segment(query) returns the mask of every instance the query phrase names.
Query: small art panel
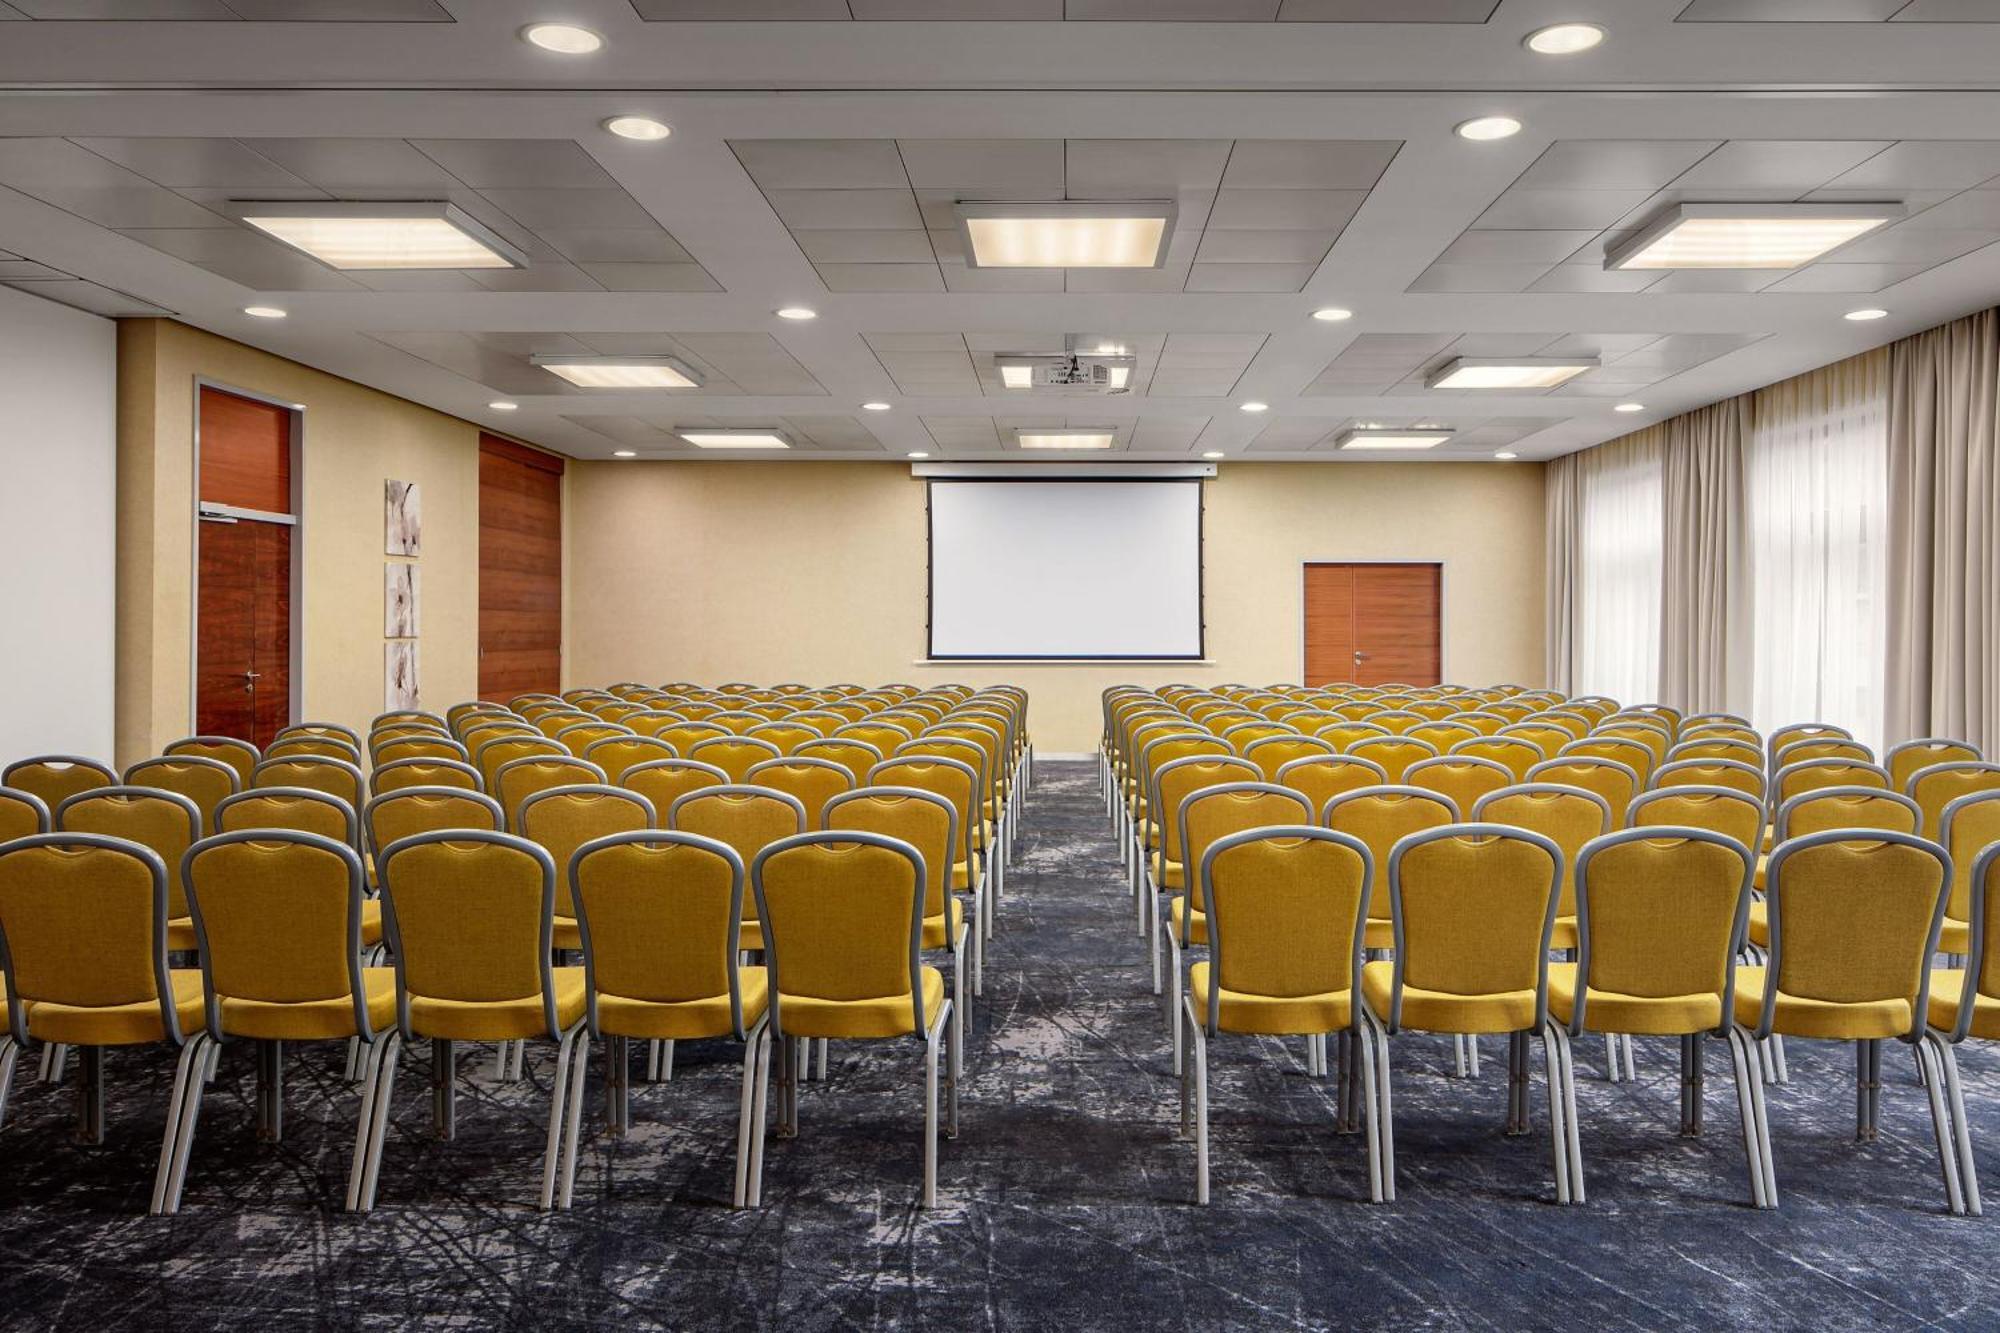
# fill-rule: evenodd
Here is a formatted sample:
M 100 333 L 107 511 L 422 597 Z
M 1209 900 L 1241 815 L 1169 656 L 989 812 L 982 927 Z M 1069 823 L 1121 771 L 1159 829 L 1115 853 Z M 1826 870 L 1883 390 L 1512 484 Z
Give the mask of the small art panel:
M 408 639 L 385 642 L 385 711 L 419 708 L 418 662 L 418 643 Z
M 419 487 L 417 483 L 390 479 L 385 484 L 385 550 L 387 554 L 413 557 L 421 555 L 421 520 Z
M 419 636 L 420 569 L 409 563 L 387 562 L 385 566 L 385 612 L 384 635 L 391 638 L 414 638 Z

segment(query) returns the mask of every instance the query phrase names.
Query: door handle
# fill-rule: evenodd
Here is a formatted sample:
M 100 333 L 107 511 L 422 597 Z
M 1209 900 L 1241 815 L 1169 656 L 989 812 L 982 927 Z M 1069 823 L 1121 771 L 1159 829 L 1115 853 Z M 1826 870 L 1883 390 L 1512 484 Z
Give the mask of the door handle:
M 261 673 L 253 671 L 247 671 L 241 674 L 246 683 L 245 688 L 246 692 L 254 693 L 256 680 L 261 679 Z
M 1356 650 L 1353 655 L 1353 660 L 1357 663 L 1368 659 L 1368 655 Z

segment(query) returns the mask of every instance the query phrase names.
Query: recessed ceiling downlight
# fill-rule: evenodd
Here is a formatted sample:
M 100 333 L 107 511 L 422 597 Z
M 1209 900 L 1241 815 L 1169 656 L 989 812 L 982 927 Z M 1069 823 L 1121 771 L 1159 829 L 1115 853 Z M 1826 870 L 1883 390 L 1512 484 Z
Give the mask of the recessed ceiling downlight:
M 1565 55 L 1578 53 L 1592 49 L 1603 43 L 1607 35 L 1606 29 L 1596 24 L 1574 22 L 1553 25 L 1537 30 L 1524 39 L 1524 45 L 1538 54 L 1551 55 Z
M 288 312 L 278 307 L 266 305 L 251 305 L 243 308 L 242 313 L 255 318 L 276 320 L 286 318 Z
M 1321 322 L 1343 322 L 1352 318 L 1353 314 L 1352 310 L 1340 307 L 1324 307 L 1312 311 L 1312 318 Z
M 671 136 L 671 127 L 662 122 L 648 117 L 629 115 L 609 118 L 603 122 L 603 127 L 612 134 L 625 139 L 646 142 L 663 140 Z
M 1887 317 L 1889 310 L 1878 308 L 1864 308 L 1848 312 L 1842 317 L 1848 321 L 1863 322 L 1876 320 Z
M 594 31 L 575 25 L 560 23 L 536 23 L 523 29 L 521 35 L 524 40 L 537 47 L 557 54 L 580 55 L 596 52 L 604 45 L 602 37 Z
M 497 400 L 487 403 L 489 410 L 508 412 L 518 410 L 518 404 L 511 401 Z
M 1505 116 L 1489 116 L 1468 120 L 1457 125 L 1454 132 L 1461 138 L 1476 142 L 1488 142 L 1508 138 L 1520 132 L 1522 125 L 1517 119 Z
M 1613 410 L 1618 413 L 1627 414 L 1639 413 L 1646 410 L 1646 405 L 1638 402 L 1624 402 L 1616 405 Z
M 811 308 L 802 306 L 787 306 L 776 309 L 775 313 L 778 317 L 793 321 L 808 321 L 817 318 L 817 312 Z

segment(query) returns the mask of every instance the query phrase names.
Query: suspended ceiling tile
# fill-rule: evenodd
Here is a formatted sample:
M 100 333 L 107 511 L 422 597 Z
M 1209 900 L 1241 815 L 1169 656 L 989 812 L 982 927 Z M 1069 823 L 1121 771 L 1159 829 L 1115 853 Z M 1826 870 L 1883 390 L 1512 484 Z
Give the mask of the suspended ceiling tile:
M 1826 183 L 1830 189 L 1967 189 L 2000 176 L 2000 140 L 1905 140 L 1894 144 Z
M 582 263 L 576 266 L 607 291 L 694 292 L 713 292 L 721 290 L 720 284 L 699 265 L 691 263 L 613 263 Z
M 1410 284 L 1406 290 L 1421 293 L 1511 293 L 1524 291 L 1547 271 L 1544 266 L 1528 264 L 1469 264 L 1437 263 L 1431 265 Z
M 935 292 L 944 290 L 942 276 L 935 262 L 919 263 L 869 264 L 819 264 L 815 266 L 823 283 L 831 292 Z
M 433 190 L 461 184 L 450 172 L 404 140 L 389 138 L 275 138 L 251 140 L 256 152 L 301 179 L 330 190 L 343 191 L 352 188 L 399 190 Z
M 83 19 L 137 21 L 190 20 L 199 21 L 224 21 L 237 19 L 237 14 L 220 0 L 9 0 L 20 12 L 34 19 Z
M 1058 139 L 904 139 L 896 141 L 911 187 L 962 192 L 973 191 L 1023 192 L 1045 198 L 1061 198 L 1064 187 L 1064 142 Z
M 1640 140 L 1564 140 L 1553 144 L 1515 181 L 1514 189 L 1581 189 L 1604 190 L 1637 188 L 1660 189 L 1719 147 L 1720 141 Z
M 1268 265 L 1273 264 L 1306 265 L 1309 274 L 1324 257 L 1339 233 L 1329 230 L 1295 231 L 1210 228 L 1204 235 L 1196 252 L 1197 265 L 1234 264 Z
M 1497 8 L 1498 0 L 1283 0 L 1278 17 L 1280 21 L 1293 22 L 1365 23 L 1486 23 Z
M 1789 270 L 1769 270 L 1727 269 L 1723 270 L 1682 270 L 1667 273 L 1646 289 L 1649 294 L 1665 294 L 1751 292 L 1762 290 L 1786 275 Z
M 347 277 L 280 244 L 240 228 L 136 229 L 120 233 L 243 285 L 264 291 L 307 290 L 365 290 Z
M 1063 19 L 1063 0 L 1009 0 L 1003 7 L 992 0 L 847 0 L 853 19 L 866 21 L 883 20 L 987 20 L 1003 18 L 1009 21 L 1054 21 Z
M 973 292 L 1022 292 L 1055 293 L 1064 291 L 1064 269 L 972 269 L 959 262 L 943 262 L 940 266 L 946 290 Z
M 1247 22 L 1272 21 L 1277 15 L 1280 0 L 1066 0 L 1066 17 L 1071 20 L 1108 20 L 1134 22 L 1185 22 L 1192 21 Z
M 37 198 L 96 224 L 117 230 L 155 228 L 215 228 L 234 231 L 238 224 L 161 186 L 142 185 L 104 187 L 88 186 L 76 187 L 44 186 L 36 191 Z
M 792 229 L 922 229 L 922 222 L 909 189 L 851 189 L 767 190 L 767 198 L 780 219 Z
M 1647 202 L 1654 192 L 1644 189 L 1552 189 L 1548 190 L 1510 189 L 1481 214 L 1471 227 L 1481 230 L 1601 230 L 1614 224 L 1629 211 Z
M 1168 197 L 1184 191 L 1212 192 L 1219 186 L 1233 147 L 1231 140 L 1177 139 L 1147 140 L 1084 138 L 1065 141 L 1067 187 L 1073 198 L 1121 198 Z
M 577 266 L 560 262 L 533 262 L 525 269 L 497 269 L 465 270 L 466 274 L 482 287 L 491 291 L 537 292 L 572 291 L 598 291 L 602 286 Z
M 1679 22 L 1877 22 L 1887 20 L 1906 4 L 1908 0 L 1691 0 L 1678 16 Z
M 2000 241 L 2000 231 L 1915 228 L 1898 225 L 1861 239 L 1833 253 L 1832 261 L 1843 263 L 1917 263 L 1933 265 L 1947 261 Z
M 1191 292 L 1293 292 L 1301 290 L 1317 268 L 1315 262 L 1300 264 L 1227 263 L 1196 263 L 1191 269 L 1184 290 Z
M 626 228 L 658 230 L 658 221 L 623 189 L 513 188 L 494 188 L 481 191 L 483 197 L 523 226 L 537 230 L 544 228 Z
M 1838 292 L 1871 293 L 1880 291 L 1924 272 L 1930 265 L 1919 263 L 1892 264 L 1874 263 L 1821 263 L 1797 271 L 1772 284 L 1767 290 L 1781 292 Z
M 1399 141 L 1239 140 L 1229 156 L 1221 184 L 1227 189 L 1309 189 L 1366 190 L 1373 188 L 1401 146 Z
M 920 418 L 921 423 L 936 444 L 944 449 L 978 450 L 992 450 L 1000 448 L 999 434 L 991 417 L 939 416 L 926 415 Z
M 1218 194 L 1206 224 L 1208 228 L 1236 228 L 1298 230 L 1344 228 L 1366 198 L 1367 190 L 1235 189 L 1225 187 Z
M 1887 141 L 1798 140 L 1730 141 L 1696 163 L 1671 183 L 1678 189 L 1742 189 L 1772 191 L 1813 189 L 1860 165 L 1892 145 Z
M 270 188 L 287 189 L 307 186 L 306 181 L 237 140 L 217 138 L 160 137 L 82 138 L 73 141 L 83 148 L 116 162 L 157 184 L 170 187 L 201 187 L 251 191 Z
M 691 257 L 671 236 L 657 228 L 545 227 L 539 229 L 540 237 L 565 258 L 580 263 L 692 263 Z
M 1565 261 L 1599 236 L 1597 230 L 1467 230 L 1439 256 L 1440 262 L 1481 264 L 1512 263 L 1556 264 Z
M 652 21 L 725 21 L 846 20 L 849 16 L 846 0 L 630 0 L 640 18 Z
M 869 230 L 863 229 L 840 229 L 828 230 L 800 229 L 792 234 L 807 258 L 817 264 L 832 263 L 876 264 L 881 263 L 927 263 L 936 258 L 930 238 L 922 230 L 908 229 Z
M 15 290 L 106 317 L 125 318 L 170 316 L 173 312 L 154 304 L 93 282 L 64 276 L 56 280 L 24 281 L 4 284 Z
M 412 146 L 448 170 L 458 181 L 474 189 L 602 189 L 615 187 L 615 182 L 578 143 L 567 139 L 419 139 L 410 141 Z
M 909 183 L 894 139 L 853 139 L 797 140 L 731 140 L 730 147 L 753 180 L 764 190 L 906 188 Z

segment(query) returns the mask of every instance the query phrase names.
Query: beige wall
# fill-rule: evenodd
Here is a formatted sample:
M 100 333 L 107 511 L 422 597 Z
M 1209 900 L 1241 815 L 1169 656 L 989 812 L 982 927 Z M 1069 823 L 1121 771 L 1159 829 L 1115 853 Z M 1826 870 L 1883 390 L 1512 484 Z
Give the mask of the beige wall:
M 362 726 L 383 708 L 383 492 L 389 477 L 420 483 L 422 512 L 420 679 L 425 705 L 436 707 L 472 697 L 477 687 L 478 427 L 464 421 L 171 321 L 123 321 L 119 339 L 118 470 L 119 485 L 117 755 L 126 764 L 191 731 L 193 428 L 196 379 L 304 406 L 301 538 L 304 643 L 303 716 Z
M 901 466 L 867 463 L 603 463 L 572 464 L 568 670 L 571 683 L 687 679 L 1017 682 L 1030 691 L 1032 732 L 1044 752 L 1081 752 L 1096 744 L 1099 691 L 1113 683 L 1297 681 L 1301 670 L 1303 561 L 1442 560 L 1445 564 L 1445 672 L 1454 681 L 1538 683 L 1542 672 L 1543 468 L 1536 464 L 1225 464 L 1206 492 L 1205 534 L 1207 641 L 1214 665 L 923 665 L 926 556 L 924 485 Z

